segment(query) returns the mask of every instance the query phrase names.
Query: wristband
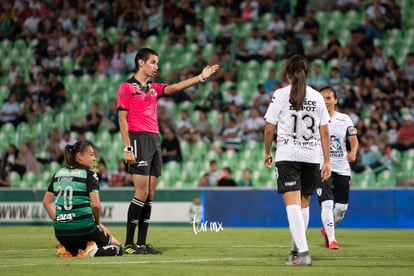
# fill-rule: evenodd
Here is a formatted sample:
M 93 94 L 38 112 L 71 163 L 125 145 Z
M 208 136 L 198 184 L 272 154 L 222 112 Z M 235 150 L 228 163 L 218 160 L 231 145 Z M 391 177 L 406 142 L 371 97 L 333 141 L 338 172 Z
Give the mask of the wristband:
M 199 73 L 198 78 L 201 83 L 204 83 L 205 81 L 206 80 L 202 78 L 202 74 L 200 74 Z
M 123 151 L 124 152 L 133 152 L 133 147 L 132 146 L 128 146 L 124 148 Z

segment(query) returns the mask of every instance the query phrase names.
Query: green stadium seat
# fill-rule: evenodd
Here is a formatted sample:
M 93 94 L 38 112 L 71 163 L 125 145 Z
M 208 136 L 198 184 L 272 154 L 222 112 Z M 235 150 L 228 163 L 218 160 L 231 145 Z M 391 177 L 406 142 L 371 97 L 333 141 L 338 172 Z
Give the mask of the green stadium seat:
M 218 161 L 218 164 L 221 168 L 222 166 L 221 162 L 219 162 L 221 160 L 222 156 L 221 154 L 215 151 L 211 150 L 209 150 L 206 155 L 206 159 L 210 161 L 211 160 L 216 160 Z
M 71 57 L 69 56 L 65 56 L 62 58 L 62 62 L 63 68 L 65 72 L 65 74 L 70 74 L 72 72 L 73 68 L 73 61 Z
M 247 73 L 250 70 L 247 67 L 247 62 L 237 61 L 237 79 L 240 80 L 245 80 Z
M 105 35 L 105 31 L 102 26 L 97 26 L 96 29 L 98 41 L 100 41 L 104 38 L 106 34 Z
M 22 52 L 22 57 L 26 58 L 27 59 L 27 63 L 30 64 L 31 59 L 33 58 L 33 54 L 34 52 L 33 48 L 27 47 L 29 48 L 24 49 Z
M 11 50 L 13 46 L 11 41 L 8 39 L 2 39 L 0 44 L 0 48 L 7 53 Z
M 10 49 L 10 50 L 8 54 L 8 58 L 9 57 L 14 61 L 17 63 L 18 63 L 18 59 L 19 59 L 21 54 L 17 48 L 14 48 Z
M 252 182 L 253 182 L 255 187 L 260 188 L 266 187 L 267 183 L 263 181 L 263 179 L 261 175 L 262 172 L 261 172 L 257 170 L 253 170 L 252 173 Z
M 247 65 L 247 70 L 256 72 L 260 71 L 261 64 L 256 60 L 253 59 L 253 60 L 248 61 L 246 65 Z
M 11 188 L 20 188 L 21 180 L 20 174 L 15 171 L 10 171 L 9 174 L 9 176 L 11 184 Z
M 230 167 L 230 169 L 235 170 L 235 168 L 239 167 L 239 155 L 237 152 L 233 151 L 226 151 L 221 154 L 221 163 L 222 167 Z
M 33 123 L 22 122 L 17 126 L 17 130 L 19 138 L 19 143 L 25 142 L 27 141 L 31 141 L 35 140 L 39 138 L 41 133 L 42 133 L 42 124 L 41 122 Z
M 2 68 L 10 68 L 11 63 L 14 61 L 10 56 L 5 56 L 3 57 L 2 58 Z
M 113 44 L 118 38 L 121 31 L 119 28 L 113 26 L 109 28 L 105 31 L 105 34 L 109 41 Z
M 15 126 L 11 123 L 6 123 L 1 126 L 0 132 L 5 135 L 6 139 L 1 141 L 8 141 L 13 142 L 11 141 L 16 141 L 16 137 L 18 137 Z
M 242 39 L 246 38 L 250 35 L 251 31 L 253 28 L 253 23 L 251 22 L 243 22 L 245 23 L 241 23 L 237 24 L 236 29 L 234 32 L 236 37 L 240 39 Z
M 0 99 L 3 104 L 3 101 L 7 99 L 9 96 L 10 91 L 9 88 L 6 83 L 7 83 L 7 79 L 5 79 L 5 83 L 0 86 Z
M 17 48 L 19 51 L 23 51 L 27 48 L 27 44 L 25 40 L 21 38 L 20 38 L 16 40 L 15 40 L 13 44 L 13 48 Z
M 375 174 L 371 171 L 370 170 L 368 171 L 364 171 L 360 173 L 356 173 L 352 172 L 352 187 L 357 188 L 367 188 L 374 187 L 375 178 Z
M 254 187 L 259 188 L 277 188 L 275 175 L 274 173 L 274 169 L 261 168 L 263 169 L 259 169 L 253 170 L 252 176 L 252 180 Z M 258 174 L 253 177 L 253 176 L 257 170 Z
M 414 151 L 413 149 L 402 152 L 402 156 L 400 165 L 397 169 L 397 179 L 405 179 L 414 178 Z
M 273 18 L 273 14 L 271 12 L 267 12 L 267 13 L 262 14 L 259 18 L 257 26 L 259 29 L 266 30 L 269 24 L 272 22 Z
M 24 188 L 36 188 L 37 186 L 38 176 L 33 172 L 26 172 L 22 177 L 22 182 L 21 187 Z
M 187 51 L 178 57 L 178 59 L 181 61 L 177 64 L 180 65 L 176 68 L 183 70 L 187 68 L 191 65 L 193 64 L 194 60 L 194 55 L 191 51 Z
M 224 81 L 220 86 L 220 90 L 225 94 L 227 94 L 229 91 L 231 87 L 236 85 L 236 83 L 232 81 Z
M 206 24 L 211 28 L 212 28 L 217 25 L 218 24 L 216 24 L 219 18 L 219 7 L 209 6 L 208 7 L 204 9 L 204 13 L 203 19 L 205 23 Z
M 115 74 L 111 75 L 110 74 L 108 82 L 110 85 L 114 85 L 116 86 L 120 85 L 120 84 L 125 78 L 125 80 L 129 77 L 118 73 Z
M 161 178 L 163 179 L 165 188 L 176 188 L 177 186 L 177 181 L 181 181 L 181 167 L 180 163 L 172 161 L 173 162 L 168 162 L 164 164 L 163 165 L 163 170 Z
M 50 168 L 50 170 L 52 174 L 58 171 L 62 166 L 62 165 L 55 161 L 52 161 L 49 166 Z
M 52 177 L 55 172 L 53 171 L 43 171 L 41 174 L 40 176 L 39 174 L 38 181 L 42 182 L 40 187 L 47 188 L 50 183 L 52 179 Z
M 111 138 L 113 138 L 111 149 L 111 151 L 107 154 L 110 155 L 110 158 L 113 158 L 117 160 L 120 160 L 124 158 L 123 156 L 123 152 L 124 144 L 122 140 L 121 135 L 115 135 Z
M 193 160 L 198 161 L 198 162 L 206 159 L 209 152 L 209 144 L 208 144 L 203 141 L 199 140 L 192 146 L 192 154 Z
M 184 170 L 185 169 L 182 170 L 180 179 L 177 183 L 176 187 L 179 188 L 194 188 L 198 185 L 196 185 L 197 181 L 200 176 L 199 174 L 198 176 L 198 170 L 194 169 L 197 167 L 193 167 L 193 169 L 190 169 L 186 167 L 189 165 L 187 161 L 185 164 L 186 169 Z
M 243 169 L 245 168 L 240 167 L 236 167 L 235 169 L 234 167 L 232 174 L 233 178 L 236 182 L 237 183 L 242 180 L 243 174 Z
M 71 119 L 83 119 L 88 113 L 90 109 L 88 103 L 84 101 L 80 101 L 82 102 L 77 102 L 77 105 L 75 111 L 74 109 L 74 113 L 71 114 Z
M 0 141 L 8 141 L 6 142 L 4 142 L 0 143 L 0 152 L 2 153 L 6 151 L 8 147 L 8 143 L 6 143 L 10 141 L 12 140 L 8 140 L 7 135 L 6 133 L 0 131 Z
M 94 80 L 92 76 L 88 74 L 83 74 L 82 76 L 78 77 L 79 84 L 80 84 L 83 90 L 82 92 L 85 94 L 89 92 L 91 87 L 94 82 Z
M 375 186 L 383 188 L 384 187 L 395 187 L 396 185 L 396 173 L 394 168 L 390 169 L 392 170 L 388 170 L 388 169 L 381 172 L 376 175 L 376 179 Z
M 213 43 L 207 43 L 202 49 L 202 55 L 204 59 L 207 59 L 211 57 L 212 55 L 216 50 L 216 45 Z
M 402 156 L 403 156 L 402 152 L 396 149 L 392 149 L 390 153 L 391 158 L 392 158 L 398 162 L 400 164 L 402 161 Z
M 272 69 L 275 69 L 276 71 L 277 67 L 275 61 L 268 59 L 264 61 L 259 65 L 261 66 L 261 70 L 262 74 L 266 74 L 267 77 L 267 72 Z
M 189 143 L 184 140 L 181 140 L 180 143 L 180 145 L 182 156 L 184 160 L 184 161 L 191 160 L 192 156 L 192 147 Z
M 85 133 L 85 137 L 87 140 L 92 142 L 93 144 L 96 140 L 95 133 L 91 131 L 86 131 Z
M 95 78 L 92 83 L 92 85 L 97 85 L 98 87 L 107 88 L 109 84 L 108 85 L 109 78 L 104 74 L 98 74 Z

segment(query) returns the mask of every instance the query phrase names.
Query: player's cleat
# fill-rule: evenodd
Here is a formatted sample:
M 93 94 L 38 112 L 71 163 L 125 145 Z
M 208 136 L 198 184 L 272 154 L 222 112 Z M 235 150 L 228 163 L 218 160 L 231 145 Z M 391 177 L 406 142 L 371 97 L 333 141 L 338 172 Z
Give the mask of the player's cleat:
M 69 251 L 65 251 L 67 252 L 59 253 L 59 257 L 73 257 L 71 253 Z
M 66 248 L 60 243 L 59 243 L 55 245 L 55 247 L 57 251 L 58 255 L 64 252 L 66 252 Z
M 145 249 L 147 255 L 148 254 L 162 254 L 161 251 L 154 249 L 151 245 L 147 244 L 146 245 L 142 245 L 138 246 L 139 248 L 144 249 Z
M 311 266 L 312 264 L 312 260 L 308 250 L 305 252 L 301 253 L 297 253 L 297 255 L 292 255 L 292 260 L 289 261 L 285 263 L 285 265 L 290 266 Z
M 143 245 L 129 244 L 124 246 L 124 253 L 127 254 L 161 254 L 161 252 L 155 249 L 150 245 L 149 244 Z
M 334 250 L 339 249 L 339 246 L 336 240 L 333 241 L 329 243 L 329 247 L 327 247 L 331 250 Z
M 55 247 L 57 251 L 59 257 L 72 257 L 72 254 L 68 251 L 66 249 L 61 243 L 57 243 Z
M 146 254 L 146 251 L 143 249 L 139 247 L 135 244 L 128 244 L 124 246 L 124 253 L 127 254 Z
M 90 240 L 87 244 L 87 248 L 86 246 L 85 250 L 80 250 L 77 255 L 76 257 L 79 258 L 84 258 L 88 256 L 93 258 L 98 250 L 98 248 L 95 242 L 91 241 Z
M 107 246 L 98 247 L 98 249 L 94 256 L 96 257 L 99 256 L 122 256 L 124 252 L 123 249 L 124 248 L 120 245 L 105 245 Z
M 325 247 L 329 248 L 329 241 L 326 233 L 324 227 L 321 228 L 321 233 L 324 238 L 325 243 Z
M 293 261 L 296 257 L 298 253 L 299 252 L 293 251 L 291 249 L 288 259 L 287 263 L 288 261 L 288 263 Z

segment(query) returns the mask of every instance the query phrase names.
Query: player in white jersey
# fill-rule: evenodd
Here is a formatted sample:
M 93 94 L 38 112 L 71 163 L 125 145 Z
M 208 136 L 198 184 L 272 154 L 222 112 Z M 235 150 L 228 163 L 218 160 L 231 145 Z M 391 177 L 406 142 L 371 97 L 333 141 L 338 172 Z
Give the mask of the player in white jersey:
M 309 201 L 317 186 L 322 181 L 326 181 L 330 176 L 329 137 L 328 123 L 329 117 L 323 98 L 320 93 L 307 85 L 306 80 L 309 75 L 309 61 L 302 56 L 295 55 L 288 60 L 285 69 L 285 74 L 290 85 L 275 91 L 265 115 L 266 124 L 264 132 L 265 154 L 265 166 L 271 168 L 273 164 L 273 157 L 271 151 L 274 135 L 277 128 L 277 139 L 275 161 L 278 192 L 282 194 L 286 209 L 289 226 L 293 242 L 287 265 L 311 265 L 312 261 L 309 251 L 306 236 L 306 231 L 309 221 Z M 324 161 L 320 170 L 321 159 L 319 153 L 321 144 L 324 152 Z
M 357 131 L 352 122 L 351 118 L 346 114 L 340 113 L 335 111 L 335 106 L 337 103 L 336 91 L 330 87 L 325 87 L 320 90 L 325 102 L 330 118 L 329 122 L 330 142 L 330 155 L 332 174 L 326 182 L 322 182 L 320 186 L 317 190 L 318 199 L 321 206 L 321 218 L 323 226 L 321 232 L 325 241 L 325 246 L 329 249 L 339 249 L 335 236 L 335 226 L 342 221 L 347 210 L 349 202 L 349 196 L 351 177 L 351 171 L 349 163 L 355 161 L 358 147 Z M 348 153 L 346 143 L 348 139 L 350 149 Z

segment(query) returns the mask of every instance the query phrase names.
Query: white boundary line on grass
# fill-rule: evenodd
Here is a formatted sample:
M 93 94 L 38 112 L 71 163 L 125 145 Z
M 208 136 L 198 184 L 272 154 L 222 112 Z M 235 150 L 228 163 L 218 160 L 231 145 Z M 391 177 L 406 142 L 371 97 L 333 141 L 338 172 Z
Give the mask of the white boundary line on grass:
M 289 251 L 290 246 L 286 245 L 234 245 L 230 246 L 224 246 L 222 247 L 229 248 L 285 248 Z M 193 248 L 200 249 L 207 248 L 205 249 L 212 248 L 221 248 L 221 246 L 213 245 L 196 246 L 190 245 L 178 245 L 176 246 L 164 246 L 161 248 L 166 249 L 189 249 Z M 395 248 L 393 249 L 402 248 L 414 248 L 414 244 L 405 244 L 403 245 L 397 245 L 399 246 L 391 245 L 380 245 L 382 246 L 376 245 L 370 245 L 370 247 L 375 248 Z M 0 250 L 0 255 L 4 257 L 4 254 L 8 254 L 22 251 L 15 249 L 6 249 L 4 250 Z M 45 248 L 32 249 L 34 248 L 30 249 L 26 249 L 25 251 L 39 251 L 37 252 L 46 251 L 53 251 L 55 249 Z M 311 244 L 312 248 L 313 244 Z M 1 267 L 1 262 L 0 265 Z
M 249 261 L 258 260 L 258 258 L 228 258 L 194 259 L 182 259 L 160 260 L 141 260 L 131 261 L 131 260 L 124 262 L 120 260 L 123 257 L 114 257 L 117 261 L 111 262 L 107 262 L 108 258 L 102 258 L 103 262 L 83 262 L 91 258 L 82 259 L 78 259 L 79 262 L 66 263 L 65 265 L 77 265 L 75 266 L 82 265 L 112 265 L 133 264 L 153 264 L 186 263 L 208 262 L 227 261 Z M 52 265 L 49 263 L 38 263 L 36 264 L 9 264 L 11 265 L 5 264 L 0 264 L 0 268 L 18 267 L 33 266 L 39 266 Z M 76 259 L 75 257 L 67 259 Z M 269 257 L 262 259 L 270 259 Z M 62 265 L 61 263 L 56 265 Z
M 78 259 L 79 261 L 64 264 L 68 266 L 75 265 L 82 265 L 86 266 L 93 265 L 112 265 L 135 264 L 160 264 L 199 263 L 203 263 L 223 261 L 237 262 L 265 260 L 275 260 L 281 257 L 271 256 L 273 257 L 251 258 L 236 258 L 230 257 L 224 258 L 182 259 L 156 260 L 129 260 L 125 258 L 126 261 L 121 261 L 122 257 L 114 257 L 113 261 L 109 263 L 108 258 L 102 258 L 102 262 L 87 262 L 87 260 L 93 260 L 89 258 L 83 259 Z M 371 257 L 351 256 L 347 257 L 343 256 L 328 256 L 324 257 L 318 257 L 318 259 L 341 259 L 345 260 L 360 259 L 388 259 L 392 258 L 391 256 L 377 257 Z M 0 268 L 26 267 L 31 266 L 39 266 L 62 265 L 62 263 L 51 264 L 50 263 L 41 263 L 11 264 L 0 264 Z M 75 258 L 67 258 L 70 259 L 77 259 Z

